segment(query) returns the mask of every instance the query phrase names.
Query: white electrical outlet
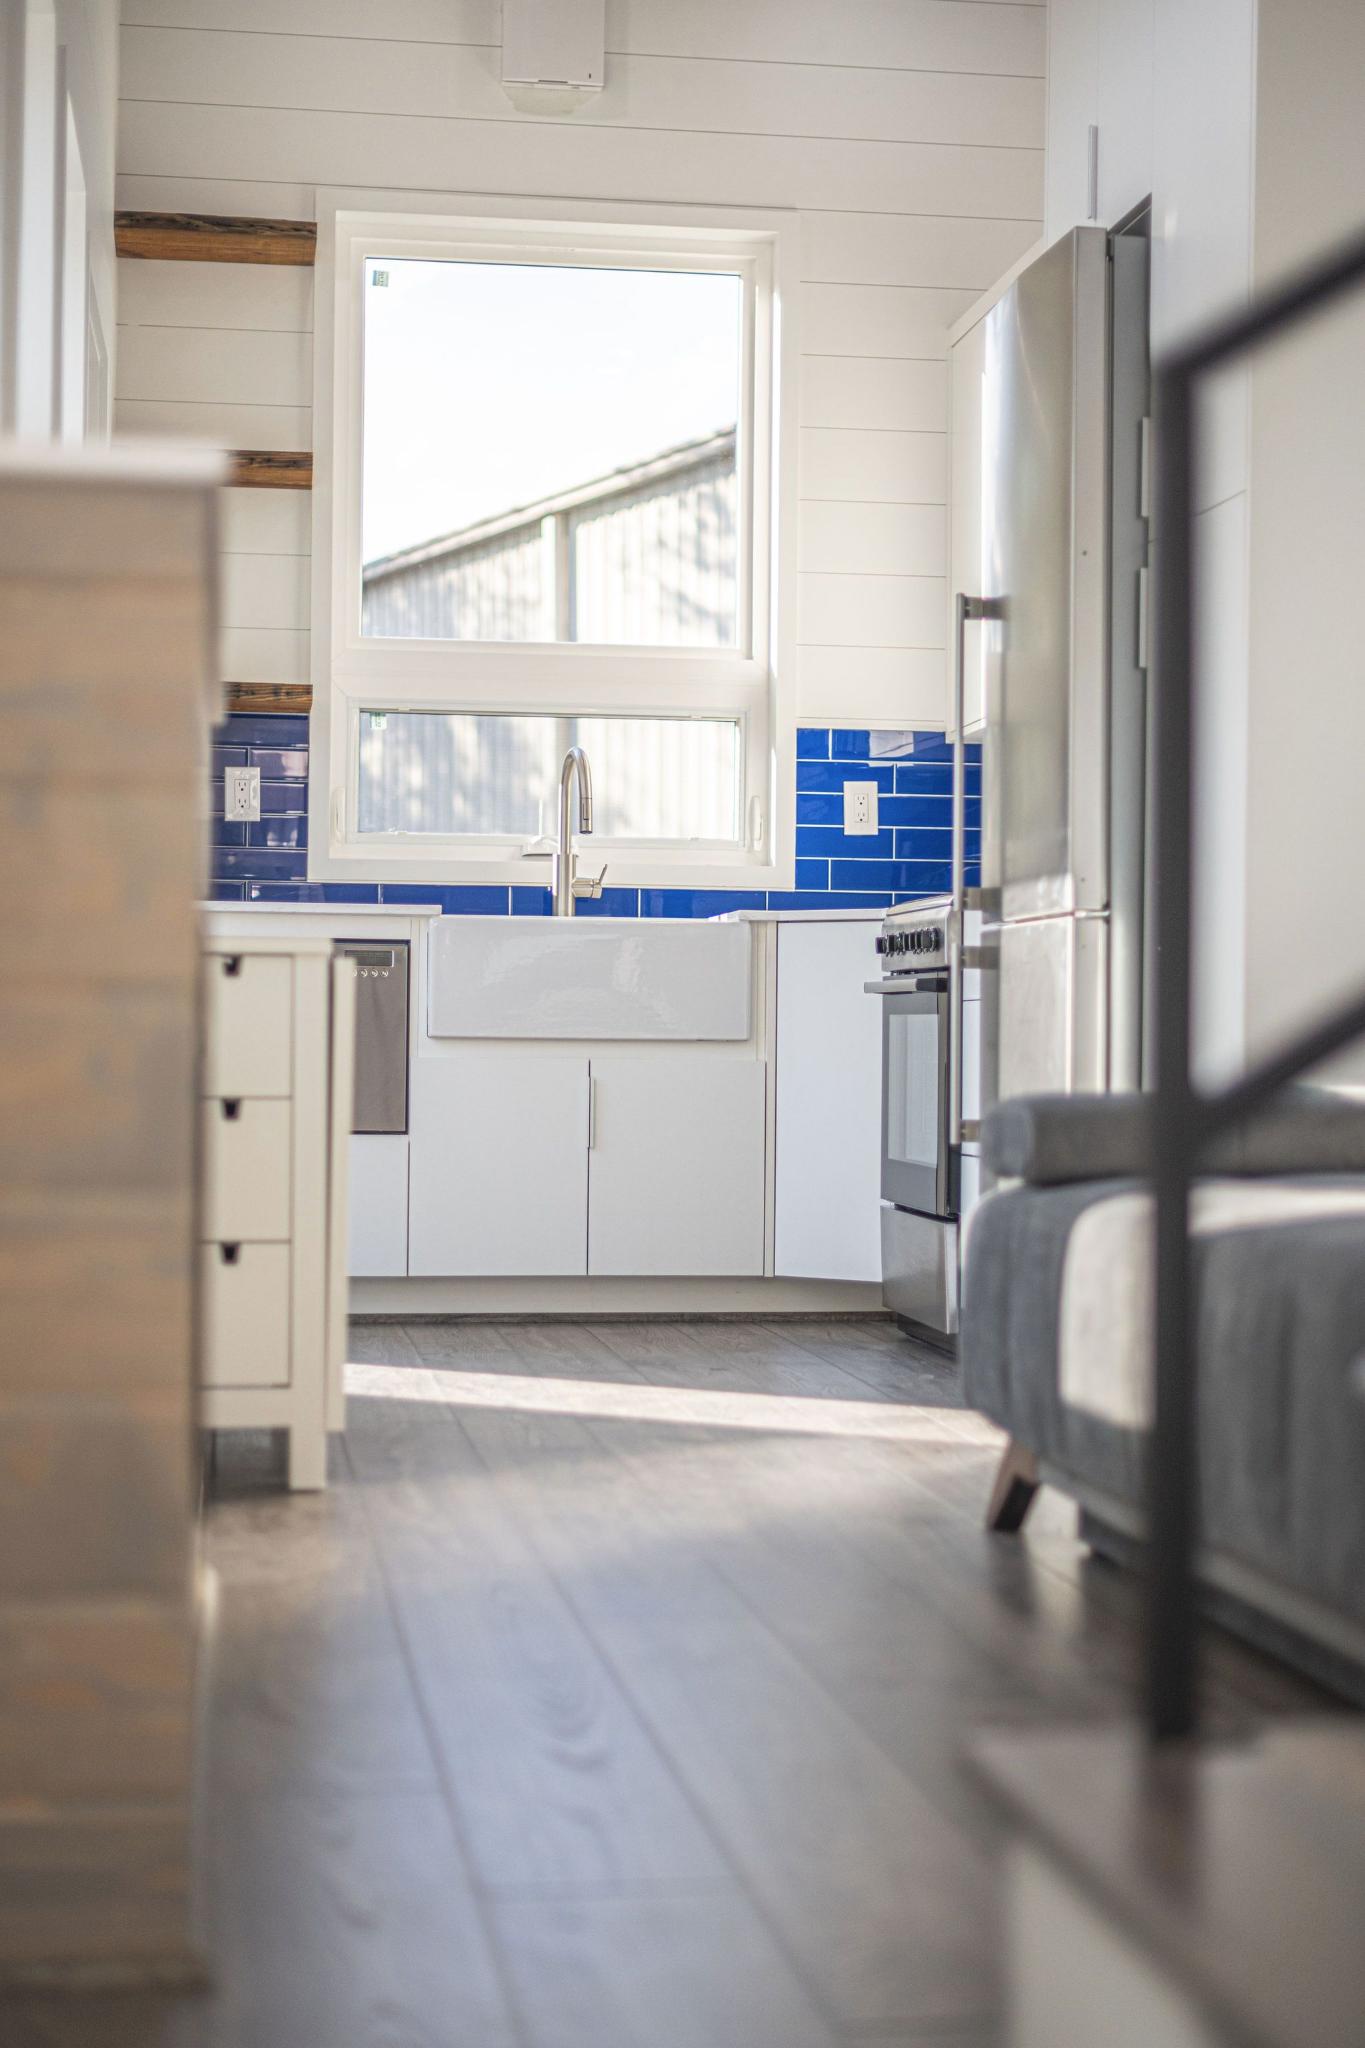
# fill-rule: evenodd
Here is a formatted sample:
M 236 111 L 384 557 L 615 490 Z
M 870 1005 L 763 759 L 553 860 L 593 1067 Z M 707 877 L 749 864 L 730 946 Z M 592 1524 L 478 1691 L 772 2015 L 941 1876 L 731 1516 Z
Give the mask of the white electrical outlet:
M 260 771 L 258 767 L 228 766 L 225 771 L 224 810 L 227 821 L 256 822 L 261 818 L 261 792 Z
M 874 836 L 878 831 L 878 785 L 874 780 L 862 781 L 846 781 L 843 785 L 843 800 L 844 810 L 843 831 L 846 836 Z

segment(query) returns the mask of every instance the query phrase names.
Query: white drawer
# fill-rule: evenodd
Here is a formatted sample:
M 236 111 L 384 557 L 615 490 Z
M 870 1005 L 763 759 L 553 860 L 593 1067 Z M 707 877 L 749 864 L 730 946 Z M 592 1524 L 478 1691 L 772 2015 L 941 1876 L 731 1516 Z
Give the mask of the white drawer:
M 204 1206 L 201 1236 L 217 1241 L 284 1240 L 291 1236 L 291 1104 L 287 1101 L 251 1099 L 212 1099 L 201 1103 Z
M 290 1252 L 288 1245 L 243 1243 L 225 1248 L 216 1244 L 203 1246 L 201 1257 L 202 1311 L 202 1378 L 210 1387 L 287 1386 L 290 1376 L 290 1327 L 291 1293 Z
M 209 954 L 206 959 L 206 1037 L 203 1088 L 205 1095 L 225 1097 L 282 1097 L 292 1093 L 292 1011 L 293 961 L 288 957 L 244 954 L 234 956 Z

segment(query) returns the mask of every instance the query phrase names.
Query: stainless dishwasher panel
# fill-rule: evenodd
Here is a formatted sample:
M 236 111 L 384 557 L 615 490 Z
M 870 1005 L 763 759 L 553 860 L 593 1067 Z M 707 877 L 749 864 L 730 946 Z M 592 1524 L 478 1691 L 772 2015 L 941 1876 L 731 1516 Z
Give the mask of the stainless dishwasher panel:
M 353 961 L 356 969 L 355 1070 L 352 1131 L 364 1134 L 403 1134 L 408 1128 L 409 952 L 408 942 L 337 941 L 335 951 Z

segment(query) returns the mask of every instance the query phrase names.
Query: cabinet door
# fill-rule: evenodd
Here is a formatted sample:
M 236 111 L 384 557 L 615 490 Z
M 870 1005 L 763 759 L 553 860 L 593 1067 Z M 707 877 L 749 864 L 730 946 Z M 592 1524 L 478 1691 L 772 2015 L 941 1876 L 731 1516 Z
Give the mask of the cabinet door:
M 1154 0 L 1101 0 L 1097 81 L 1098 169 L 1098 219 L 1110 227 L 1152 193 L 1153 125 Z
M 588 1064 L 585 1058 L 472 1052 L 414 1062 L 410 1140 L 409 1273 L 427 1276 L 580 1276 L 587 1270 Z
M 360 1134 L 350 1136 L 349 1242 L 348 1271 L 356 1277 L 386 1277 L 407 1275 L 408 1267 L 408 1168 L 409 1140 L 403 1135 Z
M 589 1271 L 594 1275 L 755 1276 L 763 1274 L 766 1062 L 654 1050 L 647 1057 L 609 1056 L 592 1060 L 593 1104 L 589 1212 Z
M 877 927 L 871 921 L 779 926 L 775 1111 L 775 1272 L 780 1276 L 879 1282 L 882 1276 L 880 1229 L 880 1145 L 881 1001 L 865 991 L 864 982 L 881 977 L 874 944 Z
M 1048 8 L 1047 111 L 1045 189 L 1045 236 L 1049 243 L 1090 218 L 1090 127 L 1099 125 L 1099 62 L 1102 0 L 1051 0 Z
M 291 1252 L 286 1243 L 205 1244 L 200 1255 L 203 1381 L 209 1387 L 281 1387 L 289 1384 L 291 1345 Z
M 981 470 L 983 377 L 986 323 L 983 319 L 957 342 L 950 353 L 951 412 L 948 613 L 945 644 L 948 650 L 948 726 L 950 734 L 955 730 L 955 707 L 952 700 L 956 593 L 983 595 Z M 964 631 L 964 727 L 970 733 L 984 718 L 984 630 L 981 621 L 970 621 Z

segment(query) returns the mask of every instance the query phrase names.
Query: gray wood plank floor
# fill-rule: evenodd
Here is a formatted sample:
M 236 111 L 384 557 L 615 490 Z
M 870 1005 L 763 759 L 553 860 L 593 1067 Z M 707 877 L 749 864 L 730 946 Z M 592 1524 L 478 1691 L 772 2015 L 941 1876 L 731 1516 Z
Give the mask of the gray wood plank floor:
M 287 1497 L 269 1438 L 220 1438 L 206 1542 L 221 1585 L 203 1828 L 203 1911 L 215 1990 L 168 2013 L 134 2000 L 0 2007 L 9 2048 L 669 2048 L 990 2048 L 1000 1996 L 996 1825 L 959 1761 L 973 1727 L 1106 1720 L 1130 1708 L 1138 1651 L 1136 1588 L 1080 1550 L 1067 1506 L 1046 1496 L 1025 1540 L 989 1538 L 980 1525 L 998 1434 L 963 1407 L 953 1368 L 881 1322 L 355 1325 L 349 1423 L 327 1495 Z M 1207 1673 L 1214 1722 L 1229 1729 L 1325 1704 L 1306 1685 L 1221 1637 Z

